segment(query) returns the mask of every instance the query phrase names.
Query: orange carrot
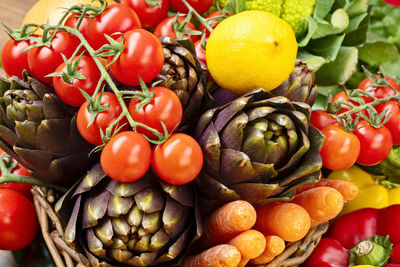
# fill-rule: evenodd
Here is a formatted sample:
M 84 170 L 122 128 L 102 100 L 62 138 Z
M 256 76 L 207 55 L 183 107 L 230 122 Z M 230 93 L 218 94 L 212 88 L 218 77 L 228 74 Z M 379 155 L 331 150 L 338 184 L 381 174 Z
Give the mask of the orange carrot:
M 254 259 L 250 260 L 250 263 L 256 265 L 261 265 L 266 264 L 270 262 L 277 256 L 281 254 L 285 249 L 285 241 L 281 238 L 279 236 L 271 235 L 265 237 L 266 241 L 266 246 L 264 252 L 258 257 Z
M 313 188 L 320 187 L 322 186 L 335 188 L 337 190 L 341 193 L 345 201 L 348 201 L 352 200 L 357 196 L 358 192 L 358 187 L 353 183 L 348 181 L 340 180 L 324 179 L 322 179 L 315 183 L 310 183 L 302 185 L 296 188 L 296 194 L 300 194 L 303 192 Z
M 219 245 L 211 248 L 197 255 L 189 257 L 184 261 L 183 267 L 202 267 L 206 266 L 221 267 L 237 267 L 240 262 L 241 258 L 241 254 L 236 247 L 231 245 L 223 244 L 224 245 Z
M 240 253 L 241 253 L 242 259 L 238 267 L 245 267 L 249 260 L 258 257 L 265 250 L 266 242 L 264 235 L 260 232 L 256 230 L 251 230 L 243 232 L 230 240 L 228 244 L 236 246 Z
M 330 220 L 336 217 L 340 213 L 342 209 L 344 204 L 344 200 L 342 194 L 337 190 L 333 188 L 329 187 L 319 187 L 310 189 L 300 194 L 296 195 L 292 202 L 297 204 L 301 206 L 309 213 L 311 220 L 311 227 Z
M 213 245 L 227 243 L 231 239 L 237 235 L 242 232 L 250 229 L 254 226 L 256 219 L 256 212 L 253 206 L 249 203 L 245 201 L 239 200 L 225 204 L 218 209 L 207 219 L 205 223 L 204 240 L 206 244 Z
M 254 228 L 262 232 L 265 236 L 276 235 L 286 241 L 293 242 L 300 240 L 307 234 L 310 228 L 310 217 L 306 210 L 297 204 L 289 203 L 276 202 L 267 205 L 256 207 L 257 215 L 257 221 Z

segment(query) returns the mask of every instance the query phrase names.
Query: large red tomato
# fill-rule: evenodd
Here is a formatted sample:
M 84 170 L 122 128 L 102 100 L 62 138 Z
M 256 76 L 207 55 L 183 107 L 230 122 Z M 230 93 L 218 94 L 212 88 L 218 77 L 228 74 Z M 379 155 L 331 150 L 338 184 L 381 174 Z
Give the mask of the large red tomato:
M 175 18 L 176 17 L 168 17 L 161 21 L 156 27 L 154 31 L 154 35 L 158 37 L 160 37 L 167 36 L 172 38 L 177 39 L 177 36 L 175 32 L 172 27 L 172 24 Z M 194 42 L 195 42 L 199 39 L 199 35 L 184 34 L 183 37 L 189 37 Z M 193 23 L 189 22 L 186 26 L 187 29 L 192 30 L 197 30 L 196 26 Z M 182 22 L 186 19 L 183 17 L 178 17 L 178 22 Z
M 118 81 L 128 85 L 132 85 L 135 86 L 140 84 L 139 76 L 145 83 L 152 81 L 160 72 L 164 64 L 164 53 L 163 48 L 159 40 L 151 33 L 142 29 L 135 29 L 124 34 L 124 41 L 125 49 L 115 63 L 110 66 L 110 70 L 112 74 Z M 112 62 L 113 58 L 112 56 L 107 61 Z
M 96 50 L 104 45 L 109 43 L 104 34 L 108 35 L 115 39 L 119 38 L 119 35 L 111 35 L 118 32 L 125 33 L 131 30 L 141 28 L 141 24 L 139 18 L 135 12 L 129 7 L 125 5 L 116 4 L 112 4 L 100 15 L 92 19 L 89 23 L 86 30 L 86 34 L 88 39 L 89 44 Z
M 169 8 L 168 0 L 155 0 L 151 1 L 155 4 L 148 5 L 149 0 L 121 0 L 121 4 L 127 5 L 135 11 L 139 18 L 143 28 L 152 28 L 156 26 L 159 22 L 167 16 Z
M 51 42 L 50 47 L 44 46 L 34 48 L 28 51 L 28 63 L 31 74 L 40 80 L 48 84 L 52 84 L 52 77 L 44 77 L 52 73 L 64 62 L 61 53 L 68 58 L 70 58 L 79 44 L 79 39 L 72 35 L 66 32 L 58 31 L 55 35 Z
M 5 250 L 18 250 L 23 248 L 33 241 L 38 229 L 38 222 L 34 206 L 29 199 L 19 192 L 7 189 L 0 189 L 0 249 Z
M 75 79 L 70 83 L 64 81 L 63 77 L 57 76 L 53 77 L 53 83 L 56 93 L 60 98 L 63 102 L 71 106 L 79 107 L 86 101 L 81 91 L 81 90 L 86 92 L 91 96 L 95 91 L 97 85 L 101 77 L 101 73 L 96 64 L 92 58 L 87 56 L 83 56 L 78 65 L 78 72 L 86 78 L 84 79 Z M 56 71 L 60 72 L 66 69 L 66 66 L 65 62 L 58 67 Z M 74 63 L 79 57 L 75 57 L 73 61 Z
M 144 176 L 150 167 L 151 159 L 151 147 L 148 141 L 139 133 L 130 131 L 126 131 L 118 134 L 115 136 L 107 143 L 102 152 L 100 162 L 104 171 L 109 177 L 122 183 L 134 182 Z
M 104 134 L 108 126 L 121 115 L 122 109 L 120 105 L 116 96 L 112 93 L 104 92 L 101 99 L 101 106 L 108 106 L 108 109 L 102 112 L 98 113 L 93 123 L 88 127 L 90 120 L 91 116 L 87 109 L 88 102 L 86 101 L 80 108 L 77 115 L 77 124 L 78 130 L 82 137 L 88 142 L 94 145 L 99 145 L 103 144 L 101 136 L 101 130 Z M 126 118 L 125 118 L 119 122 L 118 126 L 124 125 L 121 131 L 126 130 L 128 127 Z M 118 127 L 115 125 L 114 130 Z
M 203 14 L 205 12 L 212 6 L 213 2 L 213 0 L 187 0 L 188 4 L 196 10 L 199 14 Z M 185 5 L 181 0 L 170 0 L 170 3 L 173 9 L 178 12 L 184 13 L 188 13 L 189 11 L 187 7 Z
M 180 133 L 172 135 L 166 142 L 158 146 L 155 146 L 153 150 L 152 167 L 156 174 L 163 180 L 168 183 L 176 185 L 180 185 L 188 183 L 195 179 L 201 171 L 203 164 L 203 155 L 202 150 L 198 143 L 193 138 L 188 135 Z

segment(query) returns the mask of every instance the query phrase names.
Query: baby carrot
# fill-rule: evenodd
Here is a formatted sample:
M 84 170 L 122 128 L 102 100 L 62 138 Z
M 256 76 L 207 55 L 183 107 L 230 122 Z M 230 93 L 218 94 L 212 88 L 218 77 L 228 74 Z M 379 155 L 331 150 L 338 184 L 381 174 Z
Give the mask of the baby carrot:
M 237 267 L 241 259 L 241 255 L 237 248 L 234 246 L 226 244 L 222 244 L 224 245 L 219 245 L 211 248 L 197 255 L 189 257 L 183 262 L 183 267 L 202 267 L 206 266 L 221 267 Z
M 340 180 L 324 179 L 322 179 L 315 183 L 310 183 L 302 185 L 296 188 L 296 194 L 301 194 L 301 193 L 310 189 L 323 186 L 335 188 L 337 190 L 341 193 L 345 201 L 349 201 L 354 199 L 357 196 L 358 192 L 358 187 L 353 183 L 348 181 Z
M 263 206 L 259 206 L 256 208 L 257 214 L 257 220 L 254 229 L 258 230 L 266 236 L 271 235 L 276 235 L 289 242 L 294 242 L 303 238 L 308 232 L 310 228 L 310 216 L 304 208 L 294 203 L 289 203 L 276 202 Z
M 218 244 L 227 243 L 231 239 L 240 233 L 247 230 L 251 229 L 254 225 L 256 221 L 256 212 L 253 206 L 249 203 L 245 201 L 237 200 L 226 204 L 222 206 L 213 213 L 205 222 L 204 241 L 208 244 L 214 245 Z
M 266 264 L 270 262 L 277 256 L 281 254 L 285 249 L 285 241 L 281 238 L 279 236 L 271 235 L 265 237 L 266 241 L 266 246 L 264 251 L 261 255 L 254 259 L 250 260 L 250 263 L 256 265 L 261 265 Z
M 238 249 L 241 254 L 242 258 L 241 262 L 239 263 L 238 267 L 245 267 L 249 260 L 258 257 L 265 250 L 266 244 L 266 240 L 263 234 L 259 231 L 250 229 L 238 235 L 230 240 L 228 244 L 233 245 Z
M 311 227 L 330 220 L 336 217 L 340 213 L 342 209 L 344 204 L 344 200 L 342 194 L 337 190 L 333 188 L 329 187 L 315 187 L 317 188 L 310 189 L 302 193 L 295 196 L 292 202 L 297 204 L 303 207 L 307 211 L 310 216 L 311 220 Z

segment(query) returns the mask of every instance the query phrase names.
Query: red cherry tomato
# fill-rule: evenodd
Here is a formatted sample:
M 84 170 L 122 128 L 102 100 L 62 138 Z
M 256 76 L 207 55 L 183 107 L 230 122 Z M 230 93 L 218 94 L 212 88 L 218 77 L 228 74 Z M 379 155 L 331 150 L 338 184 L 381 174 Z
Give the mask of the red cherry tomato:
M 125 5 L 113 4 L 108 6 L 104 12 L 100 15 L 91 19 L 87 27 L 86 31 L 87 39 L 90 45 L 96 50 L 104 45 L 109 43 L 104 34 L 108 35 L 115 39 L 121 36 L 117 35 L 111 35 L 117 32 L 125 33 L 131 30 L 141 28 L 141 24 L 138 16 L 132 9 Z
M 122 0 L 121 3 L 128 6 L 134 10 L 137 14 L 139 18 L 143 28 L 152 28 L 156 26 L 159 22 L 167 16 L 169 8 L 168 0 L 161 0 L 153 1 L 155 5 L 150 5 L 144 0 Z
M 388 85 L 376 87 L 371 85 L 375 83 L 371 80 L 372 79 L 366 78 L 359 84 L 358 88 L 364 91 L 368 91 L 373 96 L 377 98 L 384 98 L 395 95 L 395 91 Z M 400 91 L 400 88 L 396 82 L 392 79 L 388 79 L 388 82 L 395 90 Z M 369 102 L 372 102 L 372 99 L 370 99 Z M 379 75 L 375 76 L 379 78 Z M 387 79 L 386 77 L 384 78 Z
M 400 145 L 400 111 L 399 102 L 392 100 L 390 101 L 385 103 L 377 106 L 375 107 L 378 113 L 380 114 L 385 110 L 387 110 L 389 117 L 388 121 L 387 122 L 387 123 L 383 125 L 389 130 L 392 136 L 394 145 Z
M 344 91 L 342 91 L 338 93 L 332 98 L 332 103 L 336 102 L 337 101 L 341 101 L 345 102 L 350 103 L 356 106 L 359 106 L 360 104 L 354 101 L 350 100 L 350 98 L 348 97 Z M 343 113 L 351 109 L 352 108 L 344 104 L 341 104 L 340 109 L 341 110 L 337 113 L 339 114 Z M 363 98 L 366 103 L 371 102 L 371 99 L 363 96 Z M 367 111 L 365 110 L 364 110 L 360 112 L 368 117 L 369 116 Z M 357 117 L 357 113 L 355 113 L 351 115 L 353 119 Z
M 22 183 L 6 183 L 0 185 L 0 189 L 8 189 L 16 191 L 21 193 L 30 199 L 32 199 L 32 194 L 31 192 L 32 184 Z M 12 170 L 12 174 L 31 177 L 29 176 L 31 176 L 27 169 L 25 167 L 20 164 L 19 164 Z
M 155 87 L 153 88 L 149 88 L 149 91 L 154 91 L 153 100 L 138 110 L 141 101 L 133 97 L 129 104 L 129 111 L 135 121 L 142 123 L 157 130 L 163 135 L 164 131 L 161 122 L 164 123 L 169 133 L 176 129 L 182 119 L 182 105 L 178 96 L 170 89 L 163 87 Z M 137 131 L 153 139 L 158 138 L 153 133 L 141 127 L 137 127 Z
M 115 136 L 107 143 L 102 152 L 100 162 L 104 171 L 109 177 L 122 183 L 134 182 L 144 176 L 150 167 L 151 159 L 151 147 L 148 141 L 141 134 L 130 131 L 120 133 Z
M 314 110 L 316 111 L 312 111 L 310 119 L 311 126 L 312 125 L 318 129 L 321 130 L 326 127 L 330 125 L 338 125 L 338 122 L 327 112 L 323 110 Z
M 188 135 L 180 133 L 172 135 L 166 142 L 153 148 L 152 168 L 161 179 L 168 183 L 176 185 L 180 185 L 188 183 L 195 179 L 201 171 L 203 164 L 203 154 L 200 146 L 193 138 Z
M 119 81 L 125 84 L 135 86 L 140 84 L 139 77 L 146 83 L 152 81 L 160 72 L 164 64 L 164 55 L 163 48 L 159 40 L 151 33 L 145 30 L 139 29 L 126 32 L 124 41 L 125 49 L 115 63 L 110 66 L 110 70 L 113 76 Z M 111 57 L 107 60 L 110 62 L 114 59 Z
M 326 139 L 321 151 L 320 154 L 322 158 L 323 165 L 327 168 L 334 171 L 343 170 L 348 168 L 352 166 L 356 161 L 360 153 L 360 143 L 356 136 L 352 133 L 347 132 L 343 130 L 340 126 L 336 125 L 330 125 L 322 129 L 322 133 L 324 134 Z
M 391 263 L 400 264 L 400 243 L 399 243 L 395 245 L 392 250 L 391 255 L 390 261 Z
M 387 4 L 395 6 L 400 6 L 400 0 L 384 0 Z
M 0 249 L 5 250 L 18 250 L 23 248 L 33 241 L 38 229 L 38 222 L 34 206 L 30 200 L 21 193 L 7 189 L 0 189 Z
M 211 28 L 215 29 L 218 25 L 218 24 L 225 18 L 220 16 L 232 16 L 232 14 L 228 12 L 222 11 L 215 11 L 205 17 L 206 19 L 217 18 L 213 20 L 208 20 L 207 22 L 211 27 Z M 208 37 L 210 36 L 210 32 L 205 28 L 203 24 L 201 24 L 199 30 L 202 31 L 205 29 L 206 31 L 206 37 Z
M 64 23 L 64 25 L 72 28 L 75 28 L 80 18 L 80 15 L 74 14 L 72 14 L 68 16 Z M 90 21 L 90 18 L 88 18 L 84 17 L 79 27 L 79 31 L 87 40 L 86 30 L 88 25 Z
M 1 60 L 2 66 L 7 75 L 12 76 L 16 76 L 22 80 L 22 72 L 24 69 L 29 71 L 28 60 L 28 52 L 23 53 L 24 50 L 34 42 L 29 40 L 23 41 L 16 41 L 10 38 L 3 47 L 1 56 Z
M 205 64 L 207 64 L 206 61 L 206 56 L 204 48 L 201 45 L 201 40 L 197 40 L 195 44 L 195 48 L 197 59 L 201 61 Z
M 203 14 L 205 12 L 212 6 L 213 2 L 213 0 L 187 0 L 188 4 L 196 10 L 199 14 Z M 181 13 L 185 13 L 185 14 L 189 12 L 188 8 L 185 5 L 181 0 L 170 0 L 171 7 L 176 11 Z
M 96 64 L 92 58 L 84 55 L 78 65 L 78 72 L 83 75 L 86 79 L 74 79 L 71 84 L 67 82 L 61 77 L 57 76 L 53 78 L 53 83 L 55 91 L 62 101 L 70 106 L 79 107 L 86 101 L 83 95 L 80 90 L 83 90 L 91 96 L 94 92 L 99 81 L 101 77 L 101 73 Z M 57 68 L 56 72 L 60 72 L 66 69 L 66 64 L 64 63 Z M 72 62 L 76 62 L 77 58 L 76 56 Z
M 112 93 L 104 92 L 101 99 L 101 106 L 108 106 L 108 109 L 102 112 L 98 113 L 93 123 L 88 127 L 90 120 L 91 116 L 87 109 L 88 102 L 86 101 L 80 108 L 77 115 L 77 127 L 79 132 L 84 139 L 88 142 L 94 145 L 99 145 L 103 144 L 100 129 L 104 133 L 109 125 L 121 115 L 122 109 L 120 105 L 116 96 Z M 126 117 L 118 123 L 118 127 L 122 125 L 124 125 L 121 131 L 126 130 L 128 127 Z M 114 131 L 117 127 L 117 125 L 114 129 Z
M 375 128 L 368 123 L 368 122 L 364 120 L 360 120 L 356 127 L 357 129 L 354 133 L 360 141 L 361 147 L 359 156 L 356 163 L 369 166 L 378 164 L 386 159 L 389 154 L 391 150 L 393 145 L 392 136 L 389 130 L 384 126 L 380 128 Z
M 79 44 L 79 39 L 72 35 L 66 32 L 58 31 L 55 35 L 51 42 L 50 47 L 44 46 L 34 48 L 28 51 L 28 63 L 31 74 L 40 80 L 48 84 L 51 84 L 53 80 L 52 77 L 44 77 L 52 73 L 64 62 L 61 53 L 68 58 L 70 58 Z
M 177 36 L 175 32 L 172 27 L 172 24 L 175 18 L 176 17 L 168 17 L 161 21 L 156 27 L 154 31 L 154 35 L 158 37 L 160 37 L 167 36 L 172 38 L 177 39 Z M 192 35 L 184 34 L 183 37 L 189 37 L 194 42 L 195 42 L 199 39 L 199 35 Z M 193 23 L 189 22 L 186 26 L 187 29 L 193 30 L 197 30 L 196 26 Z M 178 17 L 178 22 L 182 22 L 186 19 L 183 17 Z

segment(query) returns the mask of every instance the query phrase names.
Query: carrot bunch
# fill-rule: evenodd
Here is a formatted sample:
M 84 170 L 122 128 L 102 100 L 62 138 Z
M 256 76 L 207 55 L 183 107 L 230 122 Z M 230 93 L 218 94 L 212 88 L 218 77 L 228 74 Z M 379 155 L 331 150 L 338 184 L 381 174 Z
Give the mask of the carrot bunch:
M 255 265 L 267 264 L 284 251 L 286 246 L 285 242 L 294 242 L 304 238 L 310 228 L 324 222 L 331 220 L 341 212 L 344 202 L 355 198 L 358 192 L 357 186 L 347 181 L 323 179 L 315 183 L 306 184 L 297 188 L 295 197 L 289 203 L 277 202 L 262 206 L 255 207 L 248 202 L 240 200 L 231 202 L 222 206 L 210 215 L 205 222 L 205 232 L 198 245 L 210 248 L 199 254 L 187 258 L 184 263 L 184 267 L 200 267 L 204 266 L 227 267 L 244 267 L 249 263 Z

